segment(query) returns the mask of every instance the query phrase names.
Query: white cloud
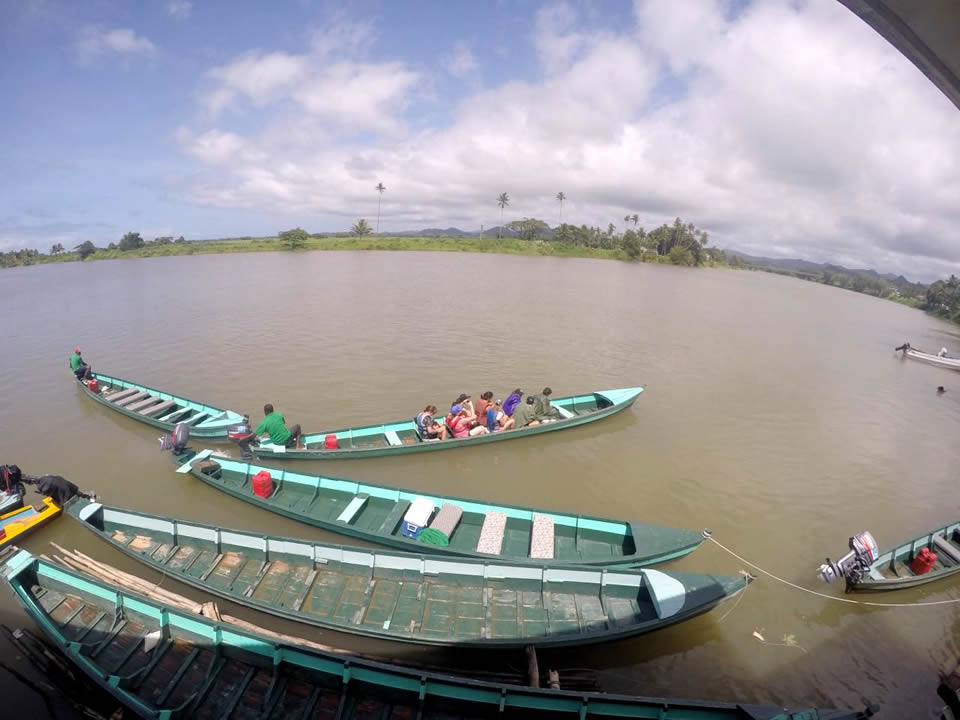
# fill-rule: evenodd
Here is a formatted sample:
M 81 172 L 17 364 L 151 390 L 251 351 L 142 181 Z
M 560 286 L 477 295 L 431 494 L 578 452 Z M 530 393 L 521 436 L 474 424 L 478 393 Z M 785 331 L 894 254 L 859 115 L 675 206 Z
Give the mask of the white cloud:
M 463 41 L 457 41 L 452 52 L 446 59 L 446 68 L 449 73 L 455 77 L 462 78 L 478 69 L 478 64 L 469 44 Z
M 149 39 L 128 28 L 105 29 L 97 26 L 86 26 L 80 32 L 76 46 L 77 55 L 81 62 L 91 62 L 100 56 L 113 53 L 125 55 L 133 55 L 148 56 L 156 53 L 156 47 Z
M 168 3 L 167 10 L 170 16 L 177 19 L 185 19 L 189 17 L 192 11 L 193 3 L 188 0 L 174 0 Z
M 635 24 L 613 32 L 590 32 L 570 5 L 552 5 L 538 13 L 531 41 L 544 73 L 537 81 L 512 81 L 467 95 L 450 108 L 450 122 L 414 132 L 405 129 L 404 113 L 423 77 L 400 60 L 376 63 L 338 55 L 325 44 L 323 56 L 253 53 L 217 70 L 208 102 L 219 107 L 243 99 L 271 109 L 266 131 L 250 132 L 228 127 L 190 137 L 184 146 L 193 156 L 217 167 L 216 175 L 189 190 L 196 203 L 355 219 L 370 207 L 372 179 L 390 187 L 382 208 L 388 229 L 455 224 L 471 227 L 498 222 L 495 194 L 507 190 L 513 200 L 509 214 L 556 220 L 555 192 L 562 189 L 569 198 L 563 216 L 571 222 L 604 225 L 636 211 L 648 228 L 679 215 L 708 229 L 715 243 L 756 253 L 798 256 L 929 276 L 960 271 L 960 248 L 952 241 L 960 219 L 960 115 L 914 67 L 835 0 L 763 0 L 730 16 L 725 5 L 644 0 L 635 5 Z M 284 102 L 305 112 L 273 113 Z

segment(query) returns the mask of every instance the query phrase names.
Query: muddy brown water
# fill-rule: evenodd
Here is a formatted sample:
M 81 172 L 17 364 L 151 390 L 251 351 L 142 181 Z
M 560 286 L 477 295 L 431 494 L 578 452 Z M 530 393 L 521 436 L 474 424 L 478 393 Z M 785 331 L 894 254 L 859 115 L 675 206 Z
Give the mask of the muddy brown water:
M 443 253 L 316 252 L 161 258 L 19 268 L 0 272 L 0 334 L 6 347 L 0 367 L 0 462 L 17 462 L 27 473 L 60 473 L 118 506 L 273 534 L 335 541 L 332 535 L 255 509 L 174 471 L 157 446 L 158 431 L 107 410 L 82 395 L 67 369 L 68 355 L 79 344 L 95 369 L 258 417 L 266 401 L 309 430 L 410 417 L 429 401 L 442 407 L 461 392 L 536 390 L 549 383 L 557 394 L 644 384 L 647 389 L 631 410 L 586 428 L 468 449 L 395 458 L 295 463 L 302 470 L 501 501 L 713 530 L 716 538 L 759 565 L 793 582 L 839 596 L 843 588 L 820 586 L 813 572 L 824 557 L 843 554 L 849 534 L 869 528 L 885 547 L 960 516 L 959 466 L 960 374 L 903 360 L 891 350 L 902 342 L 960 353 L 958 329 L 914 309 L 838 289 L 762 273 L 628 264 L 608 261 Z M 613 644 L 541 653 L 540 667 L 595 669 L 602 689 L 633 694 L 851 707 L 865 699 L 883 704 L 888 718 L 937 708 L 936 671 L 960 655 L 960 604 L 896 609 L 850 606 L 807 595 L 761 577 L 736 605 L 652 635 Z M 302 627 L 220 603 L 268 627 L 346 648 L 449 666 L 523 668 L 523 654 L 423 650 Z M 33 553 L 49 552 L 51 540 L 148 577 L 157 577 L 63 518 L 23 543 Z M 672 568 L 735 574 L 743 564 L 707 544 Z M 869 599 L 902 602 L 960 599 L 960 582 L 947 582 Z M 9 625 L 26 622 L 6 593 L 0 596 L 0 619 Z M 164 585 L 198 599 L 200 594 L 165 577 Z

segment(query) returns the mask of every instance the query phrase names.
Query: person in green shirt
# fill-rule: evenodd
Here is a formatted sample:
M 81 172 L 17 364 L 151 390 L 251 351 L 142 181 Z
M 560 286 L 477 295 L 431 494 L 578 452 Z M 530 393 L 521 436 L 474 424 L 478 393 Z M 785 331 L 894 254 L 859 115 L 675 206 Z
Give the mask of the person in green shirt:
M 70 366 L 72 371 L 78 380 L 85 380 L 90 378 L 92 370 L 90 365 L 86 364 L 82 358 L 80 348 L 75 348 L 74 353 L 70 359 Z
M 264 420 L 254 429 L 253 434 L 258 435 L 266 432 L 274 444 L 290 447 L 301 447 L 300 443 L 301 429 L 299 424 L 292 425 L 289 429 L 286 427 L 284 415 L 275 411 L 273 405 L 268 403 L 264 407 Z
M 534 395 L 534 409 L 536 417 L 541 420 L 554 419 L 559 418 L 559 412 L 551 404 L 549 397 L 552 393 L 551 387 L 545 387 L 540 395 Z
M 534 396 L 528 396 L 525 402 L 518 405 L 514 411 L 513 418 L 515 422 L 515 430 L 527 426 L 537 425 L 541 423 L 537 418 L 535 410 L 535 400 Z

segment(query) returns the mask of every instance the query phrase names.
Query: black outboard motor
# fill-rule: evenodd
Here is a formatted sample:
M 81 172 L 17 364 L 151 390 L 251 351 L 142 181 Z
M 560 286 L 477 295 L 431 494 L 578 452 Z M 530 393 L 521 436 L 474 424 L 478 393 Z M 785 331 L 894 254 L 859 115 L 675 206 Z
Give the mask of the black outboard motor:
M 15 465 L 1 465 L 0 470 L 0 514 L 11 512 L 23 506 L 23 498 L 25 491 L 21 469 Z
M 855 535 L 849 539 L 850 552 L 836 561 L 831 561 L 829 557 L 818 569 L 817 575 L 823 582 L 830 582 L 843 576 L 853 583 L 857 583 L 868 571 L 871 564 L 876 561 L 879 556 L 879 548 L 870 531 L 864 531 Z
M 179 423 L 174 428 L 172 432 L 163 436 L 159 439 L 160 443 L 160 447 L 162 451 L 172 450 L 175 455 L 181 455 L 187 448 L 190 436 L 189 427 L 186 423 Z
M 253 456 L 249 446 L 252 439 L 252 429 L 250 424 L 248 415 L 244 415 L 243 422 L 228 426 L 227 431 L 228 439 L 240 447 L 244 459 L 251 459 Z

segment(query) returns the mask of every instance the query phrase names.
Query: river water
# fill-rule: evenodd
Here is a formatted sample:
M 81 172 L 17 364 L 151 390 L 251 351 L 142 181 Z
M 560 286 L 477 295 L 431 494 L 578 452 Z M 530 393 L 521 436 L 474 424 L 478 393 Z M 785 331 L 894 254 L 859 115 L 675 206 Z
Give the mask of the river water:
M 100 493 L 106 503 L 183 518 L 293 537 L 335 539 L 318 530 L 260 511 L 172 470 L 157 448 L 157 431 L 107 410 L 81 395 L 66 367 L 76 344 L 96 369 L 259 417 L 266 401 L 309 430 L 410 417 L 429 401 L 442 406 L 461 392 L 555 389 L 557 395 L 642 384 L 647 390 L 629 411 L 586 428 L 457 451 L 350 461 L 297 463 L 305 470 L 400 486 L 711 530 L 717 539 L 752 561 L 793 582 L 839 596 L 843 588 L 819 586 L 813 572 L 825 556 L 841 556 L 851 533 L 869 528 L 884 547 L 958 518 L 960 375 L 899 358 L 891 349 L 903 342 L 960 352 L 958 329 L 910 308 L 843 290 L 762 273 L 632 264 L 595 260 L 442 253 L 316 252 L 158 258 L 18 268 L 0 272 L 0 334 L 7 348 L 0 369 L 0 462 L 17 462 L 27 473 L 57 473 Z M 584 649 L 541 652 L 540 667 L 595 669 L 604 690 L 648 695 L 846 706 L 867 700 L 884 704 L 888 718 L 936 708 L 936 671 L 960 655 L 960 605 L 890 609 L 837 604 L 761 577 L 736 605 L 640 639 Z M 523 667 L 522 654 L 494 655 L 404 648 L 298 626 L 228 608 L 261 624 L 335 645 L 448 665 Z M 51 540 L 150 578 L 150 573 L 64 518 L 23 543 L 34 553 L 50 552 Z M 707 543 L 673 568 L 735 574 L 743 564 Z M 925 588 L 865 599 L 902 602 L 960 599 L 959 584 L 948 580 Z M 2 622 L 25 623 L 7 594 L 0 598 Z M 195 598 L 196 592 L 167 579 L 173 589 Z

